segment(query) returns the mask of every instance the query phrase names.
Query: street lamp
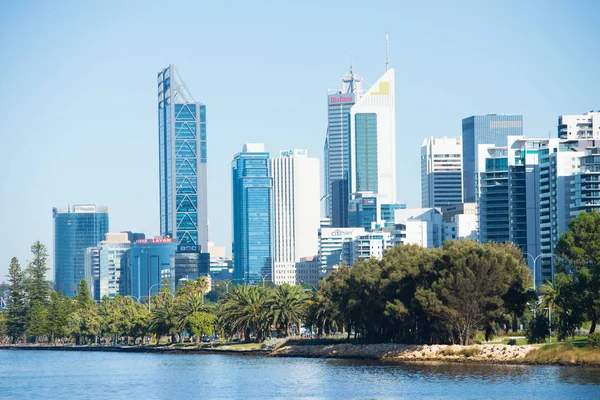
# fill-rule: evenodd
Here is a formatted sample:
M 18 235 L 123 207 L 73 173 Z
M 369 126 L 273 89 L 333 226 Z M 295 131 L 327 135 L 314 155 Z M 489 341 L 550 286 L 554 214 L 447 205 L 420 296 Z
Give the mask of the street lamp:
M 268 274 L 263 275 L 259 273 L 258 274 L 262 279 L 262 286 L 264 289 L 265 281 L 266 277 L 267 277 L 272 274 L 270 273 L 266 273 Z
M 533 262 L 533 287 L 535 291 L 536 289 L 536 263 L 538 259 L 543 255 L 541 254 L 540 254 L 536 257 L 534 257 L 530 254 L 529 253 L 525 253 L 529 258 L 530 256 Z
M 160 287 L 161 283 L 158 283 L 151 286 L 150 287 L 148 291 L 148 311 L 150 311 L 151 295 L 151 291 L 153 287 L 158 286 Z

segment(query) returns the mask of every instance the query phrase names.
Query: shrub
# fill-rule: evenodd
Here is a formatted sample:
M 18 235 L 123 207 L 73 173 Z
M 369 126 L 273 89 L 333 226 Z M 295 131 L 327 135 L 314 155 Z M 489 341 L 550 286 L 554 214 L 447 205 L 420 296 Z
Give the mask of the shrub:
M 596 348 L 600 347 L 600 332 L 595 332 L 593 333 L 588 335 L 587 346 L 589 347 Z
M 548 319 L 546 316 L 538 314 L 535 318 L 530 321 L 526 334 L 527 341 L 531 344 L 536 343 L 543 343 L 549 334 L 549 328 Z
M 466 357 L 470 357 L 473 356 L 478 355 L 481 353 L 481 349 L 477 347 L 468 347 L 470 348 L 465 348 L 461 350 L 456 354 L 461 355 L 462 355 Z
M 449 347 L 448 347 L 444 349 L 439 353 L 442 354 L 444 356 L 452 356 L 456 355 L 455 351 L 453 350 Z

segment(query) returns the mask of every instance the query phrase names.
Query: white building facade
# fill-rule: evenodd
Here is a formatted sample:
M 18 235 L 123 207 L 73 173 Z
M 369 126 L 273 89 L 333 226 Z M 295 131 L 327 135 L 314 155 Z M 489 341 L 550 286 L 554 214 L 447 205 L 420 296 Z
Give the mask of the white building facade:
M 384 251 L 393 246 L 392 241 L 392 236 L 391 232 L 382 231 L 378 232 L 371 232 L 361 235 L 359 235 L 347 244 L 350 248 L 348 252 L 350 258 L 346 262 L 351 266 L 358 261 L 362 259 L 368 260 L 373 258 L 380 260 L 382 259 Z
M 355 193 L 370 192 L 378 195 L 378 198 L 382 204 L 389 204 L 396 203 L 396 165 L 395 142 L 395 92 L 394 69 L 388 69 L 379 79 L 352 107 L 350 113 L 350 165 L 349 190 L 352 197 Z
M 323 277 L 329 273 L 339 265 L 339 263 L 350 258 L 350 254 L 343 254 L 344 248 L 344 243 L 353 241 L 357 237 L 366 233 L 364 228 L 321 228 L 319 231 L 319 258 L 321 274 Z
M 443 216 L 440 210 L 435 208 L 414 208 L 412 209 L 400 209 L 395 211 L 395 227 L 393 231 L 392 244 L 415 244 L 425 248 L 436 248 L 442 246 L 444 239 L 444 225 Z
M 571 140 L 592 139 L 600 140 L 600 111 L 591 111 L 587 113 L 576 115 L 561 115 L 558 119 L 558 138 Z
M 460 138 L 456 139 L 447 137 L 437 138 L 431 137 L 424 140 L 421 149 L 421 187 L 422 207 L 426 208 L 431 207 L 439 207 L 454 204 L 458 204 L 462 202 L 462 143 Z
M 273 272 L 273 282 L 279 285 L 285 283 L 296 284 L 296 264 L 301 258 L 315 255 L 318 251 L 318 232 L 320 225 L 320 201 L 319 160 L 315 158 L 308 158 L 306 150 L 293 150 L 281 151 L 279 157 L 270 159 L 273 182 L 274 263 Z
M 125 254 L 131 247 L 131 243 L 129 242 L 127 233 L 106 233 L 104 241 L 100 242 L 99 246 L 100 264 L 100 271 L 99 298 L 102 299 L 105 295 L 112 299 L 119 293 L 121 273 L 122 267 L 121 262 Z

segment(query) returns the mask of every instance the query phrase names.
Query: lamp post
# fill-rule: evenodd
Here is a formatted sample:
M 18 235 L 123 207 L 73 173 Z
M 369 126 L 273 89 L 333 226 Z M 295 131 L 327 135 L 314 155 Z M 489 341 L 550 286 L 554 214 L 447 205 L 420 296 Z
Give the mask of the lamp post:
M 150 287 L 148 291 L 148 311 L 150 311 L 151 297 L 151 291 L 153 287 L 157 286 L 161 287 L 159 286 L 162 284 L 158 283 L 151 286 Z
M 538 259 L 543 255 L 541 254 L 540 254 L 536 257 L 534 257 L 530 254 L 529 253 L 525 253 L 529 258 L 530 256 L 533 262 L 533 287 L 535 291 L 536 289 L 536 263 Z
M 264 289 L 265 281 L 266 277 L 267 277 L 272 274 L 270 273 L 266 273 L 268 274 L 263 275 L 259 273 L 258 274 L 262 279 L 262 286 Z

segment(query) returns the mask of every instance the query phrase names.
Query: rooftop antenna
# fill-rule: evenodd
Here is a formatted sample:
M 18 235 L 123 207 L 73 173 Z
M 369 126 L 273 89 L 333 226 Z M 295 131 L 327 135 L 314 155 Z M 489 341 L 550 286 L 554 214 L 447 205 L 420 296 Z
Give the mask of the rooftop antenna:
M 352 49 L 350 52 L 350 75 L 353 75 L 353 58 Z
M 386 53 L 385 70 L 388 71 L 389 69 L 389 54 L 388 37 L 388 33 L 386 30 Z

